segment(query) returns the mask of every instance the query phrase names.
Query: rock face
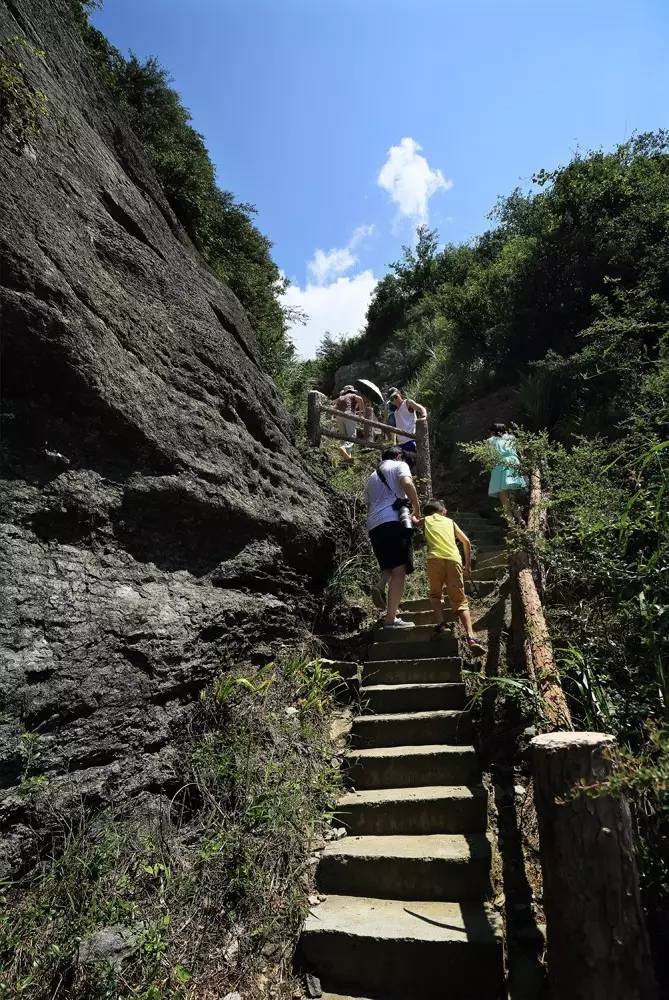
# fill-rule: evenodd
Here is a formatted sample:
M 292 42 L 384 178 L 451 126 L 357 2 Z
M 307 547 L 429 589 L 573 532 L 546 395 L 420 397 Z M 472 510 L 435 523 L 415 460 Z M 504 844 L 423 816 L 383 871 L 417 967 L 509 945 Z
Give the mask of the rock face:
M 81 800 L 94 806 L 149 790 L 170 790 L 180 735 L 199 688 L 233 657 L 269 656 L 276 641 L 301 634 L 313 618 L 314 598 L 331 568 L 335 536 L 326 493 L 293 444 L 291 422 L 263 369 L 258 344 L 239 301 L 202 265 L 162 193 L 138 143 L 98 81 L 63 0 L 0 0 L 0 37 L 21 36 L 46 53 L 43 61 L 26 58 L 32 79 L 48 97 L 48 118 L 32 149 L 18 156 L 0 142 L 0 311 L 3 387 L 0 505 L 0 788 L 4 789 L 0 812 L 5 867 L 17 868 L 45 821 L 28 777 L 55 793 L 62 812 Z

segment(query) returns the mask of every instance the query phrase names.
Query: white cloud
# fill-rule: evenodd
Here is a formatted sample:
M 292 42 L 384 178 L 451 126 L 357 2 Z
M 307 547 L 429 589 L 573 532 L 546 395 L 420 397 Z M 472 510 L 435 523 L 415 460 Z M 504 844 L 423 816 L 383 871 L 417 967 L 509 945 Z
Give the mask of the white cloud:
M 347 246 L 343 248 L 334 248 L 328 251 L 317 249 L 307 266 L 310 281 L 318 285 L 322 285 L 346 273 L 358 262 L 358 257 L 353 252 L 359 244 L 373 233 L 374 225 L 363 225 L 356 228 Z
M 305 289 L 295 285 L 289 286 L 283 297 L 283 304 L 289 307 L 302 309 L 309 317 L 305 325 L 295 325 L 289 330 L 301 358 L 313 357 L 324 333 L 328 331 L 334 335 L 357 333 L 364 325 L 366 311 L 377 281 L 370 269 L 351 276 L 340 276 L 328 284 L 307 282 Z
M 327 252 L 320 249 L 316 250 L 313 257 L 307 265 L 310 278 L 319 286 L 331 279 L 343 274 L 355 265 L 357 259 L 347 247 L 345 248 L 335 248 Z
M 453 185 L 453 181 L 445 177 L 439 168 L 431 168 L 426 158 L 419 154 L 422 148 L 412 137 L 401 138 L 399 145 L 389 147 L 387 158 L 378 175 L 377 184 L 388 193 L 391 199 L 398 207 L 400 215 L 410 218 L 421 224 L 428 222 L 428 201 L 439 190 L 448 191 Z

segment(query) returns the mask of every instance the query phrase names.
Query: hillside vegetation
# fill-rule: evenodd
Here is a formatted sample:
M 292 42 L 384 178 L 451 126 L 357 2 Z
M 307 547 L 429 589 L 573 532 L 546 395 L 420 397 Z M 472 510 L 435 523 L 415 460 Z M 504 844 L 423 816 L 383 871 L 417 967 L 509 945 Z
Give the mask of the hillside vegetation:
M 231 287 L 246 309 L 261 344 L 267 368 L 301 416 L 308 384 L 331 389 L 336 368 L 350 360 L 381 359 L 395 381 L 429 407 L 439 465 L 439 424 L 458 406 L 507 385 L 518 388 L 521 453 L 541 465 L 548 499 L 548 534 L 540 552 L 546 571 L 544 599 L 559 667 L 577 726 L 615 733 L 623 750 L 615 780 L 633 802 L 645 902 L 658 954 L 669 925 L 669 474 L 669 132 L 638 135 L 612 152 L 578 155 L 564 168 L 536 173 L 532 192 L 515 191 L 494 207 L 491 229 L 469 244 L 440 246 L 438 234 L 425 227 L 377 286 L 362 335 L 344 342 L 326 337 L 315 362 L 297 363 L 287 332 L 288 318 L 280 302 L 285 283 L 271 256 L 271 242 L 254 226 L 253 209 L 218 187 L 213 164 L 165 70 L 153 59 L 124 58 L 87 20 L 95 0 L 70 0 L 72 11 L 102 77 L 140 137 L 177 218 L 213 273 Z M 230 883 L 241 887 L 231 900 L 245 921 L 253 905 L 269 907 L 285 891 L 311 846 L 308 839 L 293 845 L 278 869 L 260 870 L 273 892 L 244 881 L 233 856 L 238 837 L 260 829 L 266 849 L 275 851 L 288 825 L 306 822 L 310 834 L 321 829 L 331 793 L 323 706 L 309 707 L 313 669 L 282 692 L 272 678 L 272 710 L 252 684 L 263 728 L 259 744 L 276 746 L 275 724 L 293 760 L 309 757 L 301 790 L 279 764 L 269 809 L 266 788 L 252 776 L 238 828 L 221 830 L 213 808 L 206 841 L 173 857 L 153 852 L 141 871 L 117 871 L 114 843 L 104 857 L 103 878 L 97 878 L 98 846 L 91 846 L 90 882 L 105 905 L 118 875 L 131 887 L 121 901 L 133 918 L 147 910 L 132 996 L 181 996 L 184 976 L 207 976 L 197 949 L 187 955 L 166 943 L 172 913 L 188 921 L 201 901 L 194 895 L 165 906 L 167 883 L 179 866 L 198 872 L 213 859 L 221 876 L 211 902 L 221 912 L 230 905 Z M 70 900 L 53 897 L 54 872 L 44 871 L 45 893 L 27 886 L 3 933 L 4 986 L 15 995 L 46 996 L 74 961 Z M 216 799 L 218 780 L 241 782 L 239 754 L 226 746 L 210 760 L 208 743 L 195 740 L 183 772 L 205 799 Z M 298 709 L 309 739 L 294 740 L 285 716 L 285 706 Z M 303 897 L 289 905 L 282 936 L 296 927 Z M 42 113 L 38 91 L 28 93 L 36 107 L 26 123 L 34 130 Z M 243 698 L 243 686 L 216 698 L 224 707 Z M 80 935 L 100 922 L 95 914 L 75 928 Z M 88 885 L 75 870 L 68 876 L 76 886 Z M 209 785 L 196 776 L 204 770 L 215 772 Z M 243 857 L 249 870 L 257 866 L 258 856 Z M 293 802 L 287 820 L 282 811 L 284 801 Z M 26 764 L 25 782 L 38 777 Z M 104 921 L 120 917 L 104 908 Z
M 178 94 L 170 85 L 169 73 L 154 57 L 141 61 L 132 53 L 127 59 L 89 22 L 89 12 L 100 4 L 96 0 L 69 0 L 88 48 L 95 60 L 101 77 L 125 112 L 137 136 L 141 138 L 172 209 L 215 276 L 230 286 L 245 308 L 262 347 L 268 373 L 277 378 L 290 361 L 295 351 L 287 335 L 288 311 L 281 305 L 281 295 L 287 285 L 271 255 L 272 242 L 259 231 L 253 220 L 255 206 L 238 202 L 232 193 L 218 186 L 215 170 L 202 136 L 193 127 L 190 114 Z
M 433 444 L 439 456 L 441 445 L 440 423 L 458 406 L 509 385 L 517 390 L 519 438 L 526 459 L 540 462 L 547 491 L 549 533 L 541 553 L 546 570 L 545 601 L 555 648 L 577 727 L 614 732 L 625 752 L 617 780 L 634 799 L 645 898 L 659 951 L 669 908 L 669 512 L 669 134 L 662 131 L 635 137 L 612 152 L 576 156 L 564 169 L 537 172 L 532 193 L 512 192 L 492 212 L 493 227 L 472 243 L 439 247 L 437 233 L 424 227 L 377 287 L 362 335 L 344 342 L 327 337 L 307 374 L 329 390 L 338 365 L 371 359 L 431 410 Z M 472 466 L 472 498 L 483 495 L 484 485 Z

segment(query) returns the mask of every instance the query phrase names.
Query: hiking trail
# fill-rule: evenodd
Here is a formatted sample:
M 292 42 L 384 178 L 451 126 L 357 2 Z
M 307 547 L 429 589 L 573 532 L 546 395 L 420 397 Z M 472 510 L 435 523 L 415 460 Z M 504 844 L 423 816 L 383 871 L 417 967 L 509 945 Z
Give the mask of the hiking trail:
M 327 1000 L 403 998 L 409 1000 L 448 995 L 449 1000 L 495 1000 L 502 995 L 504 976 L 502 920 L 489 903 L 493 840 L 487 829 L 487 796 L 475 747 L 457 640 L 452 631 L 435 640 L 428 598 L 403 602 L 403 617 L 414 622 L 417 628 L 401 633 L 376 630 L 360 672 L 360 713 L 352 722 L 345 772 L 349 789 L 338 802 L 336 820 L 349 834 L 325 846 L 317 868 L 318 891 L 327 895 L 322 905 L 312 908 L 303 928 L 300 946 L 303 964 L 320 978 Z M 475 514 L 454 514 L 454 518 L 478 546 L 474 577 L 479 593 L 490 593 L 507 570 L 501 529 Z

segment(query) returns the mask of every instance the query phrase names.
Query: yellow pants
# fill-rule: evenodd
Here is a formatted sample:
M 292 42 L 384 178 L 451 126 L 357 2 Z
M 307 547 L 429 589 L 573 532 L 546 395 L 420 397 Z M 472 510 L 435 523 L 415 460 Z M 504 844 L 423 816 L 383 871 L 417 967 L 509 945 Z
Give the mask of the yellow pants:
M 444 589 L 445 590 L 453 611 L 459 611 L 468 610 L 469 606 L 465 592 L 463 570 L 462 565 L 454 560 L 435 558 L 428 558 L 427 563 L 427 571 L 430 599 L 441 600 Z

